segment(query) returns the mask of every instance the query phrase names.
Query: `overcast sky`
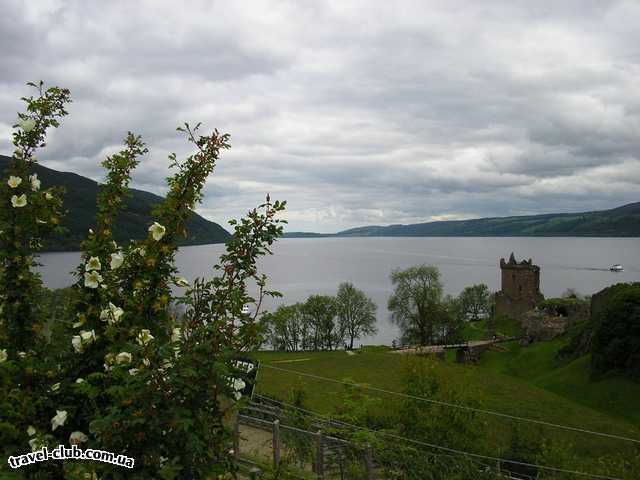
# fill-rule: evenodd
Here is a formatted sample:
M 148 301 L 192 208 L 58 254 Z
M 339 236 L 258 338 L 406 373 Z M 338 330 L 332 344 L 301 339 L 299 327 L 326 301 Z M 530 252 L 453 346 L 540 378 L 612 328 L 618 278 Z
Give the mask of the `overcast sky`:
M 128 129 L 142 135 L 151 148 L 134 175 L 134 186 L 163 194 L 169 152 L 187 155 L 190 148 L 174 129 L 185 120 L 231 133 L 232 150 L 224 154 L 207 186 L 199 213 L 224 225 L 261 201 L 266 193 L 288 201 L 289 230 L 329 232 L 356 226 L 519 214 L 604 209 L 640 200 L 640 2 L 572 1 L 375 1 L 211 2 L 140 1 L 78 2 L 2 0 L 0 19 L 0 153 L 11 154 L 10 131 L 20 107 L 19 97 L 30 92 L 24 82 L 40 80 L 70 89 L 74 100 L 67 118 L 40 155 L 43 165 L 101 180 L 100 160 L 118 149 Z

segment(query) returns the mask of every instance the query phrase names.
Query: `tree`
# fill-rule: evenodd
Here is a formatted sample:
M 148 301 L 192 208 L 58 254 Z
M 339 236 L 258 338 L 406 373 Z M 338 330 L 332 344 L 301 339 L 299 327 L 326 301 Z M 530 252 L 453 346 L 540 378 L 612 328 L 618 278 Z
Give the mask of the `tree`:
M 490 314 L 490 294 L 488 286 L 483 283 L 464 288 L 459 297 L 463 314 L 466 318 L 471 317 L 471 320 L 476 321 Z
M 310 343 L 314 350 L 325 349 L 331 350 L 340 344 L 343 340 L 336 321 L 336 305 L 334 297 L 325 295 L 310 295 L 304 305 L 304 312 L 308 317 L 310 327 Z
M 307 329 L 306 320 L 303 310 L 303 306 L 300 302 L 293 305 L 282 305 L 277 308 L 275 312 L 264 315 L 262 321 L 263 325 L 265 326 L 267 338 L 274 350 L 297 351 L 303 348 L 305 338 Z
M 640 379 L 640 282 L 632 284 L 617 284 L 608 288 L 600 301 L 601 305 L 596 314 L 596 325 L 592 343 L 592 367 L 597 372 L 618 371 Z
M 340 330 L 349 341 L 348 349 L 353 349 L 354 340 L 363 336 L 372 335 L 377 332 L 376 323 L 376 314 L 377 306 L 372 300 L 366 297 L 365 293 L 355 288 L 352 283 L 346 282 L 339 285 L 338 292 L 336 298 L 336 306 L 339 319 Z
M 422 345 L 427 345 L 433 343 L 437 326 L 442 323 L 443 315 L 446 311 L 442 305 L 443 286 L 440 280 L 440 274 L 437 267 L 425 265 L 411 267 L 405 270 L 396 270 L 391 273 L 391 280 L 395 290 L 388 302 L 388 308 L 391 312 L 391 321 L 399 326 L 405 340 L 417 342 Z
M 63 214 L 62 189 L 43 185 L 32 170 L 37 162 L 36 152 L 45 145 L 48 130 L 59 127 L 59 121 L 67 115 L 66 106 L 71 100 L 69 90 L 56 87 L 45 89 L 42 82 L 29 84 L 39 95 L 21 99 L 26 103 L 26 111 L 18 114 L 18 121 L 12 134 L 15 150 L 0 187 L 0 283 L 3 287 L 0 293 L 0 313 L 6 326 L 6 332 L 11 341 L 9 350 L 12 355 L 30 348 L 34 345 L 34 335 L 42 331 L 42 322 L 37 317 L 37 307 L 33 297 L 42 284 L 39 274 L 34 268 L 38 265 L 36 258 L 45 240 L 54 233 L 60 233 L 60 219 Z
M 33 170 L 40 148 L 45 146 L 48 130 L 59 127 L 60 120 L 67 114 L 65 107 L 70 101 L 70 91 L 56 87 L 44 89 L 43 82 L 28 84 L 36 90 L 38 95 L 22 98 L 26 105 L 25 111 L 20 113 L 12 134 L 15 149 L 10 162 L 0 181 L 0 413 L 0 457 L 4 461 L 12 454 L 22 454 L 29 445 L 28 427 L 43 419 L 49 422 L 53 394 L 49 390 L 51 372 L 58 368 L 60 349 L 52 347 L 48 341 L 51 314 L 42 303 L 43 286 L 37 267 L 37 255 L 46 239 L 61 231 L 60 220 L 63 215 L 63 189 L 43 184 Z M 42 464 L 39 477 L 34 474 L 29 478 L 50 478 L 55 475 L 56 466 Z M 1 470 L 4 474 L 8 467 L 6 463 Z
M 561 298 L 570 299 L 575 299 L 579 300 L 583 299 L 583 295 L 580 294 L 576 289 L 572 288 L 568 288 L 562 293 Z
M 442 318 L 440 337 L 442 343 L 450 344 L 459 342 L 464 340 L 462 331 L 463 331 L 465 321 L 465 317 L 461 305 L 461 301 L 457 298 L 450 295 L 446 295 L 443 300 L 441 306 Z

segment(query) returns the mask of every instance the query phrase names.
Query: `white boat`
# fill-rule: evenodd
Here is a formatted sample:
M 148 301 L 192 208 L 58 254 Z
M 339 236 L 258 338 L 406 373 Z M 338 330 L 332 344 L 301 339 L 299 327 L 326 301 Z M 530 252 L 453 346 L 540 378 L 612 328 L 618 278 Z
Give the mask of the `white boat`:
M 615 272 L 620 272 L 624 271 L 624 270 L 623 266 L 619 264 L 615 264 L 610 267 L 610 271 Z

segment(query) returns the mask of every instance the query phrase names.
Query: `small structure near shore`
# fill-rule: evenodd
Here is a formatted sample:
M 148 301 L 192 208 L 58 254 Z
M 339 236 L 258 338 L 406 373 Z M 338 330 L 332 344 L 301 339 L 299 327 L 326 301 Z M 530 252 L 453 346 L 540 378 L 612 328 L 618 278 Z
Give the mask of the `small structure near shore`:
M 540 267 L 533 264 L 531 259 L 518 262 L 512 252 L 507 262 L 504 258 L 500 258 L 501 278 L 501 290 L 495 294 L 495 313 L 498 315 L 505 315 L 513 318 L 518 319 L 526 312 L 535 309 L 538 304 L 544 300 L 544 297 L 540 291 Z

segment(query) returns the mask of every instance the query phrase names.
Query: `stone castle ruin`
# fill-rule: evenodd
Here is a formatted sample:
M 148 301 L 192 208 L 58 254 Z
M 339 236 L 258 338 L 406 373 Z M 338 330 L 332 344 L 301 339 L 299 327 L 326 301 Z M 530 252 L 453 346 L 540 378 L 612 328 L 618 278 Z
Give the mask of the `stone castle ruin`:
M 505 315 L 516 319 L 521 318 L 523 314 L 531 310 L 535 309 L 538 304 L 544 300 L 544 297 L 540 291 L 540 267 L 533 264 L 531 259 L 517 262 L 512 252 L 507 262 L 503 257 L 500 261 L 501 275 L 501 290 L 495 294 L 495 312 L 499 315 Z

